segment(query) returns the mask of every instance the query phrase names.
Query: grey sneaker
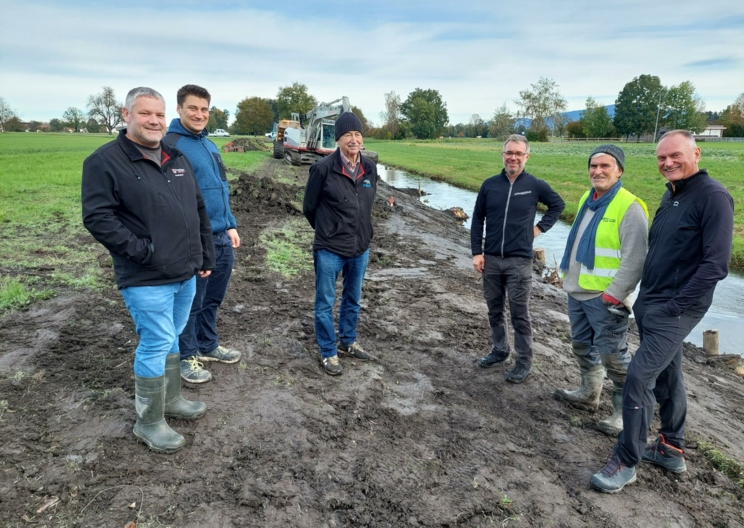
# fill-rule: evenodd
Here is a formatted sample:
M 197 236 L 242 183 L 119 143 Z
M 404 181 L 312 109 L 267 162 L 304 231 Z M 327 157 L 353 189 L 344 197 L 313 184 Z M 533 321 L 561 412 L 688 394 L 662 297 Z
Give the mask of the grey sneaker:
M 683 450 L 665 442 L 664 436 L 660 434 L 654 443 L 647 446 L 646 447 L 642 456 L 642 461 L 651 463 L 661 467 L 673 473 L 684 473 L 687 469 L 683 454 Z
M 332 356 L 321 359 L 321 363 L 326 373 L 334 376 L 342 374 L 343 370 L 337 355 Z
M 628 467 L 622 464 L 617 454 L 614 452 L 612 457 L 603 469 L 599 472 L 593 475 L 590 482 L 591 487 L 605 493 L 615 494 L 621 491 L 625 485 L 632 483 L 636 481 L 636 472 L 634 467 Z
M 499 351 L 494 348 L 492 348 L 490 352 L 487 356 L 480 358 L 477 363 L 480 367 L 485 368 L 490 368 L 504 364 L 508 359 L 509 355 L 508 351 L 505 356 L 503 353 Z
M 522 383 L 529 375 L 531 371 L 531 366 L 523 364 L 524 363 L 517 362 L 514 368 L 506 373 L 506 381 L 513 383 Z
M 340 353 L 351 356 L 355 358 L 364 361 L 370 360 L 371 356 L 357 343 L 359 342 L 355 342 L 347 346 L 343 346 L 339 344 L 337 349 Z
M 185 381 L 191 383 L 204 383 L 209 381 L 213 378 L 210 372 L 202 368 L 203 364 L 193 357 L 180 361 L 180 368 L 181 378 Z
M 238 351 L 219 346 L 210 352 L 203 353 L 199 352 L 196 356 L 197 359 L 203 361 L 215 361 L 223 363 L 232 364 L 238 362 L 241 357 L 241 353 Z

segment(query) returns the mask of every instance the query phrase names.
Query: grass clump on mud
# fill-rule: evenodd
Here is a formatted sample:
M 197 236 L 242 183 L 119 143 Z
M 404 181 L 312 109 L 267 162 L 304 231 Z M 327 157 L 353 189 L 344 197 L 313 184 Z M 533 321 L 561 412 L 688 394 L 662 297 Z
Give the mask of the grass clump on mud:
M 734 480 L 740 487 L 744 488 L 744 465 L 729 457 L 723 453 L 712 444 L 704 441 L 698 441 L 698 448 L 714 467 L 728 477 Z
M 289 278 L 313 269 L 312 255 L 307 249 L 312 243 L 314 232 L 303 218 L 291 217 L 280 225 L 266 228 L 259 236 L 259 244 L 266 249 L 265 263 L 269 271 L 275 272 Z
M 15 277 L 8 277 L 0 279 L 0 313 L 9 310 L 21 308 L 26 306 L 37 300 L 41 300 L 51 298 L 54 294 L 54 290 L 44 289 L 38 290 L 30 284 L 31 281 L 24 281 Z

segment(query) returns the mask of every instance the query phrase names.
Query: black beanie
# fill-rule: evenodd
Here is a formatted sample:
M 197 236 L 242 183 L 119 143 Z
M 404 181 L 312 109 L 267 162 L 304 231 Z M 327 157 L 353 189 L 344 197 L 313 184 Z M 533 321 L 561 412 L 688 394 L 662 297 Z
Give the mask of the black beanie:
M 594 155 L 599 154 L 606 154 L 610 155 L 616 159 L 617 163 L 622 171 L 624 172 L 624 154 L 623 150 L 619 147 L 611 144 L 604 144 L 595 148 L 589 158 L 588 166 L 590 165 L 591 159 Z
M 348 111 L 341 114 L 336 121 L 335 126 L 335 140 L 338 141 L 342 135 L 350 131 L 357 131 L 361 133 L 363 132 L 362 128 L 362 124 L 360 120 L 356 115 L 349 111 Z

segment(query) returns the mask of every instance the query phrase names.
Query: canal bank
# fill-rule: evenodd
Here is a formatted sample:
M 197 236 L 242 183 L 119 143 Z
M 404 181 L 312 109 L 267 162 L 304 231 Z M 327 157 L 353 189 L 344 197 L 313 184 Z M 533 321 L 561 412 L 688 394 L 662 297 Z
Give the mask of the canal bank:
M 712 306 L 701 322 L 687 339 L 697 346 L 702 346 L 704 330 L 718 329 L 720 337 L 720 353 L 726 353 L 744 355 L 744 320 L 739 309 L 744 305 L 744 276 L 737 273 L 731 273 L 717 287 Z M 472 215 L 477 193 L 456 187 L 446 182 L 413 175 L 403 170 L 385 166 L 380 164 L 378 169 L 381 179 L 391 186 L 400 189 L 419 189 L 425 193 L 418 198 L 421 202 L 436 209 L 462 208 L 467 215 Z M 560 220 L 550 231 L 538 237 L 534 246 L 544 248 L 547 266 L 553 267 L 560 261 L 571 225 Z M 463 228 L 470 230 L 470 218 L 463 223 Z M 463 237 L 470 235 L 464 231 Z M 655 203 L 648 206 L 655 207 Z

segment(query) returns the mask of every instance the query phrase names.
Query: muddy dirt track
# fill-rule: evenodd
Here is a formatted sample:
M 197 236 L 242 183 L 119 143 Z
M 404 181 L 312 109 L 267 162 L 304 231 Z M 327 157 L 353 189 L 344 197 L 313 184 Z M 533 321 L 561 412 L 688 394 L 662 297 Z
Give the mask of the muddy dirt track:
M 271 159 L 256 173 L 233 181 L 233 209 L 239 222 L 242 247 L 237 251 L 235 275 L 219 321 L 223 344 L 244 351 L 241 365 L 209 365 L 215 381 L 185 391 L 187 397 L 207 402 L 209 413 L 197 422 L 170 421 L 187 439 L 187 447 L 173 455 L 154 454 L 135 441 L 132 367 L 136 336 L 129 316 L 115 288 L 99 293 L 70 292 L 0 319 L 0 527 L 122 527 L 135 520 L 138 527 L 275 527 L 532 526 L 643 527 L 744 526 L 744 488 L 715 469 L 696 445 L 707 440 L 738 461 L 744 461 L 744 393 L 742 379 L 723 366 L 710 365 L 695 347 L 688 348 L 684 365 L 689 398 L 687 472 L 678 477 L 646 465 L 639 466 L 638 481 L 616 496 L 602 495 L 587 488 L 591 474 L 603 466 L 615 441 L 594 430 L 593 423 L 610 412 L 608 380 L 599 414 L 574 410 L 551 398 L 555 386 L 577 386 L 579 375 L 570 355 L 565 295 L 535 275 L 532 302 L 536 357 L 532 376 L 522 386 L 505 383 L 503 369 L 481 370 L 473 362 L 489 348 L 486 309 L 478 276 L 471 267 L 467 232 L 442 212 L 430 210 L 405 194 L 381 186 L 374 215 L 375 231 L 359 327 L 360 341 L 377 359 L 366 364 L 343 358 L 344 374 L 334 379 L 321 371 L 313 334 L 313 272 L 289 279 L 264 271 L 264 251 L 255 244 L 260 231 L 299 214 L 297 200 L 307 176 L 307 167 L 295 168 Z

